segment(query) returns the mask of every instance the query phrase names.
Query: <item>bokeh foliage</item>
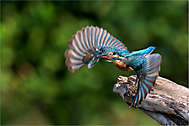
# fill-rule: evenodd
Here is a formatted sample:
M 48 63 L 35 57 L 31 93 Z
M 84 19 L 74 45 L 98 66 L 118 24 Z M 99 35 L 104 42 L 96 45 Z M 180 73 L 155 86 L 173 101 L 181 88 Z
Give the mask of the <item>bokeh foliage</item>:
M 160 75 L 185 86 L 187 85 L 187 66 L 188 62 L 187 55 L 187 43 L 188 39 L 187 32 L 187 1 L 158 1 L 154 2 L 146 1 L 116 1 L 98 0 L 96 1 L 70 1 L 26 2 L 1 2 L 0 47 L 1 67 L 0 78 L 1 106 L 1 124 L 89 124 L 109 124 L 140 125 L 158 125 L 156 122 L 139 111 L 128 107 L 118 95 L 113 94 L 112 89 L 117 77 L 121 75 L 129 76 L 135 72 L 122 72 L 109 63 L 100 63 L 94 68 L 89 70 L 85 67 L 75 73 L 70 73 L 66 70 L 64 52 L 67 47 L 67 42 L 76 31 L 88 25 L 96 25 L 105 28 L 113 35 L 124 42 L 130 51 L 145 48 L 152 45 L 157 47 L 156 51 L 162 55 L 162 62 Z

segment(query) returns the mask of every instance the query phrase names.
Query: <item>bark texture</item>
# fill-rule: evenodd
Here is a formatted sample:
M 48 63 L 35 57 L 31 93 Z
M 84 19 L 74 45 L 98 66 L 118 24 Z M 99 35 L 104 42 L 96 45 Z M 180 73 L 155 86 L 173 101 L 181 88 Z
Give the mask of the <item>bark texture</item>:
M 148 95 L 147 96 L 141 103 L 141 104 L 137 106 L 137 108 L 142 110 L 143 112 L 163 125 L 188 125 L 189 117 L 189 89 L 180 85 L 176 84 L 176 83 L 162 77 L 158 77 L 155 85 Z M 134 86 L 136 77 L 135 75 L 133 76 L 127 77 L 119 76 L 118 80 L 114 87 L 113 91 L 120 94 L 124 100 L 124 101 L 130 105 L 131 105 L 134 100 L 134 98 L 136 91 L 136 87 Z

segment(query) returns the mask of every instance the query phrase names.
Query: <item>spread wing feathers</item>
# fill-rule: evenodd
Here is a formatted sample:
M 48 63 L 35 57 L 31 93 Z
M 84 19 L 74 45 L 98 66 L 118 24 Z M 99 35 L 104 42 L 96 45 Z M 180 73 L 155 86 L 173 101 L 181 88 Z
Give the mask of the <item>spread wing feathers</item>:
M 136 82 L 138 86 L 137 93 L 135 97 L 134 106 L 137 104 L 140 104 L 143 99 L 145 99 L 145 98 L 150 91 L 151 89 L 154 85 L 157 77 L 158 77 L 160 69 L 161 58 L 160 54 L 158 54 L 156 53 L 151 55 L 145 56 L 145 61 L 142 68 L 141 68 L 142 73 L 137 76 L 137 78 Z
M 69 41 L 68 45 L 70 49 L 65 51 L 66 63 L 67 66 L 69 71 L 73 72 L 79 69 L 90 61 L 90 59 L 95 55 L 93 55 L 95 51 L 96 50 L 102 47 L 110 47 L 120 49 L 120 51 L 125 52 L 123 51 L 127 52 L 127 49 L 124 44 L 115 38 L 109 33 L 105 30 L 101 28 L 92 26 L 88 26 L 79 31 L 74 35 L 73 35 L 71 40 Z

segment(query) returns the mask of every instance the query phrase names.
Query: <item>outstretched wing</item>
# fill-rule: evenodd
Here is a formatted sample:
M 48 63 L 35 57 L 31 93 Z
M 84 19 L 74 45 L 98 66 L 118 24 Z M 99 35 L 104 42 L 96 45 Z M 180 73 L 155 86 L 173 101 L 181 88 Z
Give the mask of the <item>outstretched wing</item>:
M 109 33 L 105 30 L 101 28 L 92 26 L 88 26 L 79 31 L 74 35 L 72 37 L 68 44 L 70 49 L 66 50 L 65 52 L 66 62 L 66 66 L 67 66 L 69 71 L 72 72 L 78 70 L 86 64 L 88 64 L 92 59 L 95 60 L 94 63 L 97 63 L 98 60 L 94 59 L 95 58 L 95 54 L 94 52 L 101 48 L 107 47 L 120 49 L 120 51 L 127 51 L 127 49 L 124 44 L 117 39 L 115 38 Z
M 145 56 L 143 64 L 142 63 L 141 68 L 136 71 L 137 73 L 137 78 L 136 83 L 138 87 L 136 96 L 135 97 L 134 105 L 135 107 L 138 103 L 139 105 L 144 98 L 145 100 L 145 98 L 150 91 L 151 89 L 154 85 L 157 77 L 158 77 L 160 69 L 161 58 L 160 54 L 155 53 L 155 54 Z

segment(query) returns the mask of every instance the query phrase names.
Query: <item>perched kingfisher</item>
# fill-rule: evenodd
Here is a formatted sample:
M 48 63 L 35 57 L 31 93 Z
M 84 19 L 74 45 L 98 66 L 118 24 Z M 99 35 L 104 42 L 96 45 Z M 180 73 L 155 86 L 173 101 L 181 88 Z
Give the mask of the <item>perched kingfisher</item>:
M 135 85 L 137 86 L 137 91 L 133 105 L 134 106 L 140 104 L 143 99 L 147 96 L 151 89 L 154 85 L 157 78 L 159 74 L 161 61 L 161 57 L 159 53 L 151 54 L 154 51 L 155 47 L 151 46 L 145 49 L 137 51 L 131 52 L 128 51 L 124 44 L 114 37 L 104 29 L 102 28 L 91 26 L 87 26 L 81 30 L 76 33 L 69 42 L 68 45 L 70 49 L 66 50 L 65 52 L 66 62 L 65 62 L 67 67 L 70 72 L 74 72 L 78 70 L 86 64 L 88 64 L 88 68 L 92 68 L 96 65 L 98 61 L 103 60 L 110 62 L 112 62 L 120 69 L 126 71 L 133 70 L 137 73 L 137 77 Z

